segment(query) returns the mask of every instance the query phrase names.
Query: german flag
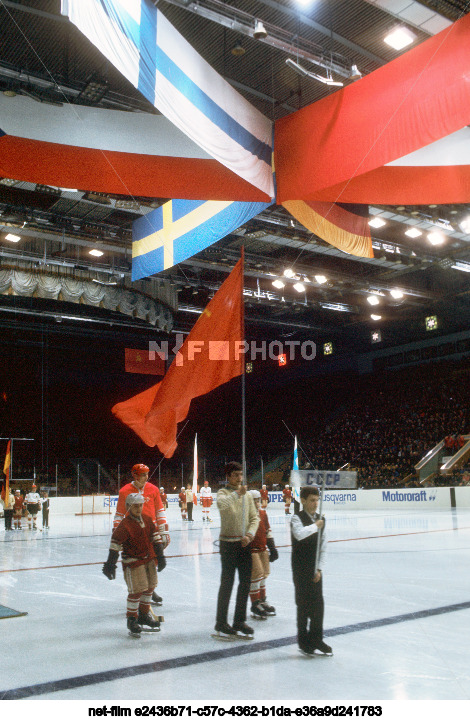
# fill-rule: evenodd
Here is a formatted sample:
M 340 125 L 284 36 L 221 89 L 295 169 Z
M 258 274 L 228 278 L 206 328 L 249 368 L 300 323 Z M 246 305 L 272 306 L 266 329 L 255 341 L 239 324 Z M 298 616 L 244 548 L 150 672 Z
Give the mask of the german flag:
M 8 500 L 9 494 L 9 481 L 10 475 L 11 453 L 11 440 L 9 440 L 7 446 L 6 454 L 4 464 L 3 471 L 5 475 L 5 481 L 1 495 L 2 500 Z
M 373 258 L 372 242 L 368 220 L 369 213 L 368 205 L 343 204 L 330 202 L 310 202 L 298 200 L 296 201 L 286 201 L 281 204 L 305 227 L 320 238 L 346 253 L 361 257 Z

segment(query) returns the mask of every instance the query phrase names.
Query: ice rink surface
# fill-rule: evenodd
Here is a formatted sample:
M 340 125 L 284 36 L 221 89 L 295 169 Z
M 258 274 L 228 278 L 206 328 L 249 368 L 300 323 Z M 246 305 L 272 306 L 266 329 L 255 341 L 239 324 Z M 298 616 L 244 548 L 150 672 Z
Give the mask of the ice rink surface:
M 178 508 L 169 508 L 171 543 L 167 550 L 167 568 L 160 575 L 158 590 L 164 601 L 158 612 L 166 617 L 161 633 L 132 638 L 127 635 L 125 616 L 126 588 L 120 568 L 113 582 L 100 573 L 109 545 L 113 516 L 50 516 L 50 531 L 4 531 L 0 520 L 0 605 L 28 613 L 21 617 L 0 619 L 1 649 L 0 699 L 93 700 L 116 699 L 158 701 L 162 699 L 225 700 L 341 700 L 470 700 L 470 509 L 447 511 L 364 511 L 327 513 L 328 557 L 324 571 L 325 637 L 334 650 L 334 657 L 304 657 L 297 650 L 293 585 L 291 577 L 289 520 L 282 509 L 267 509 L 279 554 L 267 582 L 268 600 L 277 608 L 277 615 L 265 621 L 248 620 L 255 628 L 255 641 L 222 642 L 212 639 L 220 570 L 218 551 L 219 518 L 213 508 L 213 524 L 202 524 L 200 507 L 195 508 L 193 524 L 182 523 Z

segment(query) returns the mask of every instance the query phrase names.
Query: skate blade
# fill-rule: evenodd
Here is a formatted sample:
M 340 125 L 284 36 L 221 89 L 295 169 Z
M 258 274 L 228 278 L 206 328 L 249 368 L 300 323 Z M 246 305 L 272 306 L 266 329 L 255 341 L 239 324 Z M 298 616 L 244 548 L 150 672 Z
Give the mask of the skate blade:
M 242 634 L 237 632 L 237 634 L 236 638 L 248 641 L 254 640 L 254 634 L 252 635 Z
M 265 616 L 258 616 L 252 613 L 251 614 L 251 618 L 256 619 L 254 620 L 265 621 L 267 620 L 267 617 Z
M 129 631 L 128 634 L 130 637 L 135 638 L 140 638 L 141 636 L 141 634 L 139 633 L 133 633 Z
M 150 604 L 154 606 L 162 606 L 162 602 L 161 601 L 155 602 L 157 601 L 151 601 Z
M 147 627 L 149 628 L 143 627 L 142 630 L 143 633 L 156 633 L 161 631 L 161 629 L 159 628 L 153 628 Z M 140 638 L 140 635 L 139 636 Z
M 237 635 L 222 635 L 218 632 L 211 633 L 211 637 L 217 640 L 222 641 L 231 642 L 235 641 L 238 637 Z

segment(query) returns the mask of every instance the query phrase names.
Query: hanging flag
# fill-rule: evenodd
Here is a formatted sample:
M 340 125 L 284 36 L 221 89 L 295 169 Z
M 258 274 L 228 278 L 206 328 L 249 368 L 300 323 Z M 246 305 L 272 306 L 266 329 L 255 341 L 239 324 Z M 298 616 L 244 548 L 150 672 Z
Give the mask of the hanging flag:
M 165 370 L 165 359 L 154 353 L 151 354 L 156 358 L 150 359 L 148 350 L 125 348 L 125 372 L 158 375 L 164 376 Z
M 367 205 L 351 205 L 336 203 L 298 200 L 296 201 L 285 201 L 283 205 L 298 221 L 317 236 L 330 244 L 347 253 L 361 257 L 373 258 L 372 241 L 368 220 L 369 214 Z
M 194 505 L 197 505 L 197 497 L 198 487 L 197 483 L 198 477 L 198 463 L 197 440 L 197 433 L 195 436 L 194 446 L 193 465 L 193 482 L 192 486 L 193 498 Z
M 293 461 L 293 465 L 292 469 L 295 470 L 299 470 L 298 457 L 297 440 L 297 436 L 295 436 L 294 449 Z
M 297 436 L 295 436 L 294 445 L 293 462 L 292 471 L 299 471 L 298 455 L 297 442 Z M 300 503 L 300 487 L 294 484 L 292 488 L 293 492 L 293 499 L 299 503 Z
M 178 352 L 164 379 L 146 391 L 126 401 L 116 404 L 112 410 L 115 416 L 132 429 L 149 446 L 157 446 L 166 457 L 171 457 L 176 449 L 177 424 L 187 417 L 192 399 L 207 393 L 242 373 L 244 360 L 243 317 L 242 293 L 243 289 L 243 252 L 242 257 L 203 312 Z
M 133 223 L 132 266 L 132 281 L 152 275 L 182 262 L 230 233 L 267 208 L 271 203 L 255 203 L 187 200 L 175 199 L 167 202 L 153 211 L 139 218 Z
M 6 454 L 4 463 L 3 472 L 5 476 L 5 480 L 2 491 L 1 496 L 2 499 L 8 501 L 9 495 L 9 482 L 10 476 L 11 454 L 11 440 L 9 440 L 7 446 Z
M 271 169 L 272 157 L 272 122 L 253 106 L 205 61 L 154 5 L 151 0 L 135 0 L 131 3 L 124 0 L 62 0 L 61 11 L 140 92 L 165 116 L 213 158 L 271 198 L 275 194 Z
M 412 154 L 466 128 L 470 118 L 470 94 L 467 87 L 470 70 L 470 14 L 466 14 L 447 28 L 352 84 L 275 122 L 275 160 L 277 179 L 278 202 L 295 199 L 350 202 L 422 204 L 451 202 L 450 197 L 468 199 L 469 182 L 468 149 L 456 158 L 447 157 L 445 166 L 430 160 L 427 167 L 414 164 Z M 405 158 L 414 165 L 398 167 L 390 164 Z M 394 199 L 384 200 L 390 192 Z

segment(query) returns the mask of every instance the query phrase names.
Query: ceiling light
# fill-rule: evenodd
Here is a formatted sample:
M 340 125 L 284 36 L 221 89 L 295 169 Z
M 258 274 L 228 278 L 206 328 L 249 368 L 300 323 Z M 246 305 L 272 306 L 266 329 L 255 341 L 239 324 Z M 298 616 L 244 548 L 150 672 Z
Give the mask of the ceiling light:
M 236 57 L 240 57 L 244 55 L 246 51 L 244 47 L 242 46 L 240 42 L 237 42 L 235 46 L 231 49 L 231 54 Z
M 397 289 L 393 289 L 390 291 L 390 295 L 395 299 L 400 299 L 404 297 L 404 296 L 403 292 Z
M 461 221 L 460 221 L 459 225 L 462 231 L 467 234 L 470 234 L 470 216 L 468 216 Z
M 285 277 L 289 278 L 293 278 L 295 274 L 292 268 L 286 268 L 283 273 Z
M 255 22 L 255 26 L 253 34 L 254 39 L 262 39 L 266 38 L 268 34 L 261 20 L 256 20 Z
M 406 235 L 411 238 L 415 238 L 420 236 L 421 234 L 422 236 L 422 231 L 415 227 L 412 227 L 405 231 L 405 235 Z
M 368 223 L 371 227 L 375 228 L 379 228 L 384 226 L 385 224 L 386 226 L 386 221 L 381 218 L 377 216 L 377 217 L 374 218 L 368 221 Z
M 361 79 L 362 75 L 361 71 L 358 70 L 357 65 L 353 64 L 351 67 L 350 72 L 349 79 L 354 80 Z
M 319 284 L 323 284 L 327 282 L 327 277 L 323 275 L 314 275 L 315 279 Z
M 375 314 L 371 314 L 370 316 L 371 318 L 372 319 L 376 321 L 379 320 L 381 320 L 382 316 L 380 315 Z
M 93 249 L 89 251 L 89 254 L 94 256 L 96 257 L 100 257 L 104 254 L 103 251 L 97 249 Z
M 300 293 L 305 291 L 305 287 L 303 283 L 299 282 L 293 285 L 294 289 Z
M 409 45 L 415 41 L 417 36 L 408 28 L 404 26 L 401 26 L 396 28 L 384 38 L 384 42 L 396 50 L 400 50 Z
M 367 298 L 367 300 L 369 304 L 374 306 L 379 304 L 379 298 L 376 296 L 378 295 L 369 295 Z
M 427 238 L 430 243 L 435 246 L 441 245 L 445 242 L 446 238 L 447 237 L 443 234 L 437 231 L 433 231 L 427 235 Z
M 279 289 L 281 289 L 285 287 L 285 285 L 283 281 L 279 279 L 275 280 L 272 283 L 273 286 Z
M 5 237 L 6 240 L 17 243 L 18 242 L 21 240 L 21 237 L 11 233 L 8 233 Z

